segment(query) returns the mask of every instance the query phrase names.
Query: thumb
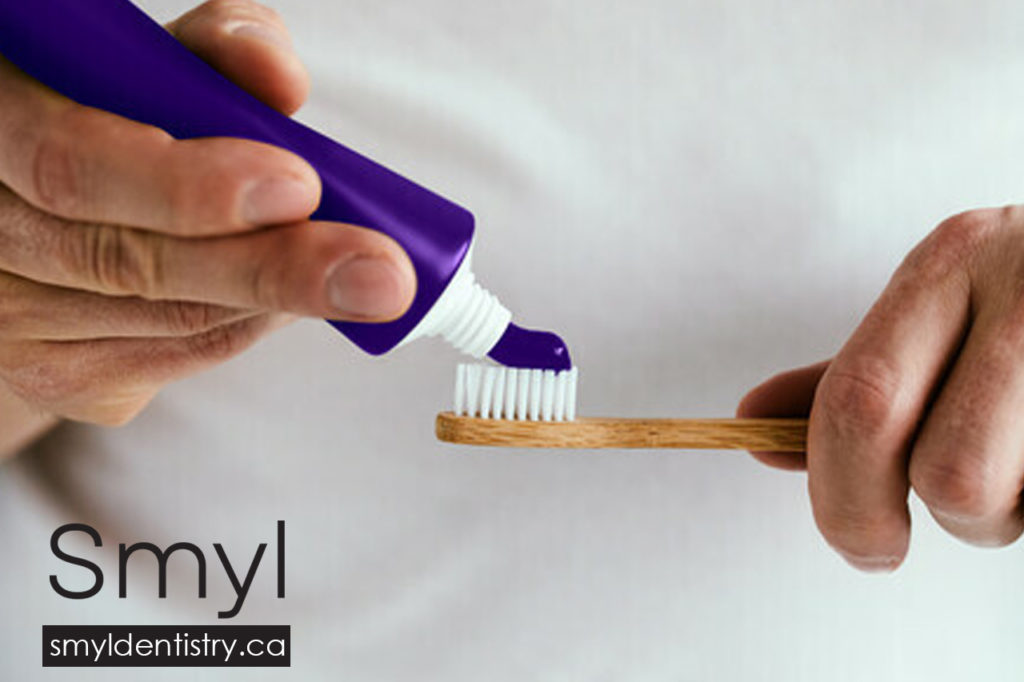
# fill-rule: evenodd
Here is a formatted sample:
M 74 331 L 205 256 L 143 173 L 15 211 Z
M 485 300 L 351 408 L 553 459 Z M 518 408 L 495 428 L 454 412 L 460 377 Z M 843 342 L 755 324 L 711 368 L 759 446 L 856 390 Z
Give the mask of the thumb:
M 304 102 L 309 92 L 309 75 L 293 49 L 284 22 L 274 10 L 249 0 L 210 0 L 167 24 L 166 28 L 185 46 L 238 85 L 270 106 L 286 114 L 294 113 Z
M 736 416 L 746 418 L 796 418 L 805 417 L 809 415 L 818 383 L 831 361 L 824 361 L 812 365 L 787 371 L 776 375 L 750 390 L 741 400 L 737 408 Z M 806 453 L 752 452 L 753 456 L 764 464 L 778 468 L 790 470 L 802 470 L 806 468 Z

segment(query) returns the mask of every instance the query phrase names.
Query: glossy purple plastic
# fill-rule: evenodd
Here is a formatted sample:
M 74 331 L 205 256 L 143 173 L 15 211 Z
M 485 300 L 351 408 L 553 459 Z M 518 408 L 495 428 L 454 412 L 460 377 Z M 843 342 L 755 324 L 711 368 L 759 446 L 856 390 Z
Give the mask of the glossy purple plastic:
M 287 148 L 307 160 L 321 176 L 323 187 L 322 201 L 313 218 L 368 226 L 390 235 L 408 252 L 418 276 L 418 292 L 407 314 L 393 322 L 373 324 L 330 321 L 334 326 L 366 352 L 380 355 L 398 344 L 435 303 L 468 251 L 475 227 L 471 212 L 272 109 L 239 88 L 177 42 L 165 30 L 127 0 L 0 0 L 0 53 L 35 78 L 76 101 L 164 129 L 177 138 L 224 136 L 247 138 Z

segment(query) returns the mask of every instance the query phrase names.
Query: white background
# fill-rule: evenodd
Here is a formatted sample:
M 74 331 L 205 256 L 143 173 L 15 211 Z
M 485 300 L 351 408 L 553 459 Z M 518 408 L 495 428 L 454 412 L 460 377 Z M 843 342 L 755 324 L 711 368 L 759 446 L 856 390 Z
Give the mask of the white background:
M 219 541 L 243 564 L 284 518 L 288 525 L 288 597 L 277 601 L 269 558 L 236 622 L 293 625 L 292 670 L 74 671 L 79 680 L 795 680 L 1012 680 L 1024 672 L 1022 549 L 975 550 L 943 535 L 915 502 L 913 543 L 907 563 L 893 576 L 864 576 L 850 569 L 816 536 L 801 475 L 765 469 L 742 453 L 642 452 L 525 452 L 457 449 L 433 442 L 432 417 L 449 403 L 455 353 L 427 340 L 382 359 L 366 358 L 320 321 L 303 321 L 226 366 L 168 389 L 141 419 L 118 431 L 67 426 L 0 472 L 0 679 L 68 679 L 72 672 L 40 669 L 39 626 L 45 623 L 213 623 L 232 598 L 210 544 Z M 314 92 L 300 119 L 471 208 L 479 221 L 475 272 L 529 326 L 553 327 L 565 336 L 582 371 L 581 410 L 590 415 L 728 416 L 746 389 L 777 370 L 826 358 L 841 344 L 907 250 L 945 216 L 963 209 L 1024 200 L 1024 7 L 1019 2 L 743 1 L 283 1 L 271 3 L 283 13 L 313 74 Z M 152 563 L 135 564 L 129 600 L 116 599 L 116 543 L 186 541 L 203 545 L 211 562 L 211 597 L 195 599 L 194 570 L 186 554 L 172 561 L 171 599 L 157 600 Z M 88 573 L 56 562 L 47 545 L 54 527 L 74 520 L 99 528 L 106 547 L 80 551 L 107 562 L 107 588 L 91 601 L 61 600 L 47 586 L 51 572 L 87 584 Z M 153 16 L 168 20 L 188 2 L 144 2 Z

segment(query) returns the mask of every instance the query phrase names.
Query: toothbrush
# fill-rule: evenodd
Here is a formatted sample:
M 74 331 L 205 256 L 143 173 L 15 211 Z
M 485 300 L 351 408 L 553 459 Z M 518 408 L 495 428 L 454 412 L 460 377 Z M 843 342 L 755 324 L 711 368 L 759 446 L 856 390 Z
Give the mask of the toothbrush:
M 712 419 L 576 418 L 576 388 L 579 370 L 575 367 L 567 371 L 505 368 L 462 363 L 456 370 L 454 410 L 437 415 L 435 427 L 437 439 L 450 443 L 481 446 L 584 449 L 617 448 L 732 449 L 780 452 L 801 452 L 806 450 L 807 419 Z
M 439 440 L 454 444 L 519 448 L 624 449 L 688 449 L 743 450 L 777 452 L 802 452 L 806 450 L 807 421 L 803 419 L 726 419 L 578 418 L 572 421 L 532 421 L 462 416 L 443 411 L 436 419 L 436 435 Z
M 0 0 L 0 53 L 31 76 L 77 102 L 162 128 L 176 138 L 223 136 L 247 138 L 279 146 L 298 154 L 313 166 L 322 180 L 322 200 L 312 219 L 349 223 L 378 230 L 394 238 L 407 252 L 416 272 L 418 287 L 412 306 L 400 319 L 385 323 L 328 322 L 364 351 L 378 356 L 422 336 L 440 335 L 461 351 L 478 359 L 487 356 L 507 366 L 562 371 L 572 366 L 566 344 L 554 333 L 524 329 L 512 323 L 512 314 L 476 281 L 470 266 L 475 229 L 471 212 L 261 103 L 201 60 L 128 0 Z

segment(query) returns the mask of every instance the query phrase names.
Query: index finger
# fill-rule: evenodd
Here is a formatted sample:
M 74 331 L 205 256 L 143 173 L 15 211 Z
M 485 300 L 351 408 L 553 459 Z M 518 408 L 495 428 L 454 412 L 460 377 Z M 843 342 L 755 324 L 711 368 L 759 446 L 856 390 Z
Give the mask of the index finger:
M 49 213 L 69 219 L 131 226 L 179 236 L 203 236 L 238 232 L 260 226 L 297 221 L 309 216 L 319 203 L 320 183 L 315 170 L 300 157 L 278 147 L 247 140 L 223 138 L 176 140 L 162 130 L 75 103 L 36 82 L 0 57 L 0 180 L 27 201 Z

